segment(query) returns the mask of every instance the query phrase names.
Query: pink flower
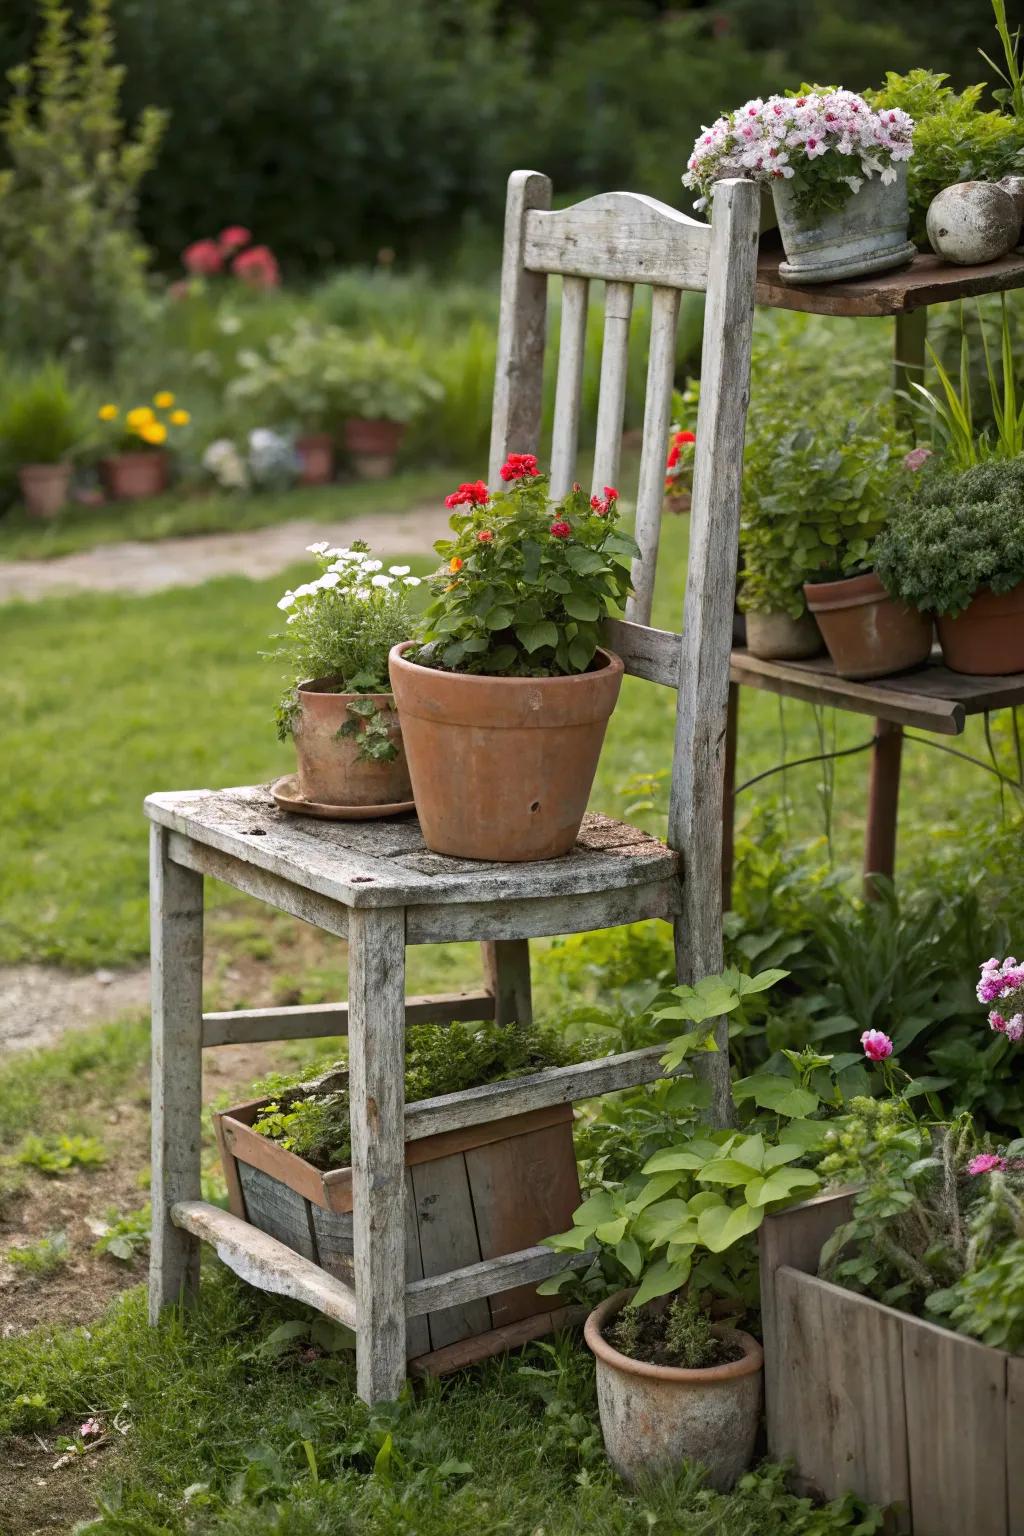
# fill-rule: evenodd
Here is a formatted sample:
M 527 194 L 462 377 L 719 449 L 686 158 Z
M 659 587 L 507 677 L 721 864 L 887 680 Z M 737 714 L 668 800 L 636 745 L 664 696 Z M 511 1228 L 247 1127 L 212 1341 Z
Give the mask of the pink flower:
M 1005 1033 L 1007 1028 L 1007 1021 L 996 1009 L 989 1013 L 988 1019 L 991 1030 L 996 1032 Z
M 277 287 L 280 282 L 280 270 L 276 259 L 270 249 L 264 245 L 250 247 L 236 256 L 232 263 L 232 272 L 242 281 L 251 287 L 265 290 Z
M 217 275 L 223 268 L 223 259 L 221 251 L 216 241 L 209 239 L 202 239 L 188 246 L 182 253 L 182 261 L 188 271 L 193 274 L 205 276 Z
M 249 244 L 253 238 L 251 232 L 243 226 L 229 226 L 221 231 L 219 238 L 219 244 L 222 250 L 227 251 L 236 250 Z
M 98 1436 L 102 1434 L 102 1428 L 97 1418 L 91 1417 L 84 1422 L 80 1427 L 79 1434 L 82 1439 Z
M 861 1044 L 865 1054 L 870 1061 L 881 1061 L 891 1056 L 893 1051 L 893 1043 L 889 1036 L 878 1030 L 866 1030 L 861 1037 Z
M 1006 1022 L 1005 1029 L 1006 1037 L 1015 1043 L 1018 1043 L 1024 1035 L 1024 1014 L 1018 1012 L 1012 1016 L 1010 1020 Z
M 918 447 L 906 452 L 902 462 L 904 468 L 909 471 L 919 471 L 929 458 L 933 456 L 933 451 L 926 447 Z
M 972 1178 L 996 1170 L 1003 1171 L 1006 1167 L 1006 1160 L 1001 1156 L 994 1154 L 980 1154 L 971 1159 L 967 1166 L 967 1172 Z
M 571 525 L 567 522 L 563 520 L 556 520 L 550 525 L 549 532 L 552 537 L 559 539 L 567 539 L 571 537 L 572 531 Z

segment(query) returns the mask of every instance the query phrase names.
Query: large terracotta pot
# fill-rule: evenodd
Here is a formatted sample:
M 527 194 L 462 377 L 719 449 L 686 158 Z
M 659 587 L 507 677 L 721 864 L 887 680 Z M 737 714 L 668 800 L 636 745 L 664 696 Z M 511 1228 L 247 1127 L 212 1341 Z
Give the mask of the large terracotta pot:
M 944 661 L 951 670 L 968 675 L 1005 675 L 1024 671 L 1024 582 L 1004 594 L 995 595 L 988 588 L 978 591 L 965 611 L 957 617 L 938 616 L 937 625 Z
M 421 831 L 428 847 L 439 854 L 498 861 L 531 861 L 561 856 L 573 848 L 586 807 L 607 725 L 619 693 L 624 665 L 612 652 L 599 650 L 595 670 L 579 675 L 542 678 L 509 678 L 459 674 L 416 665 L 403 658 L 409 642 L 395 647 L 389 657 L 391 683 L 400 717 Z
M 100 478 L 108 498 L 114 501 L 144 499 L 162 494 L 167 488 L 169 480 L 169 463 L 167 454 L 161 450 L 120 453 L 101 459 L 99 463 Z
M 293 732 L 297 755 L 299 791 L 305 799 L 318 804 L 354 807 L 401 804 L 412 800 L 412 791 L 400 727 L 392 695 L 330 692 L 331 678 L 302 681 L 297 688 L 298 706 Z M 359 735 L 338 735 L 343 726 L 357 720 L 360 733 L 366 728 L 363 720 L 349 712 L 348 705 L 354 701 L 373 702 L 386 723 L 391 740 L 399 747 L 398 756 L 387 762 L 359 756 Z
M 868 679 L 888 675 L 925 664 L 932 646 L 932 618 L 891 597 L 874 571 L 864 575 L 826 583 L 806 583 L 803 589 L 809 610 L 815 616 L 838 675 L 850 679 Z
M 334 477 L 334 444 L 331 435 L 327 433 L 302 435 L 296 439 L 295 446 L 299 461 L 298 484 L 303 485 L 320 485 L 330 483 Z
M 730 1490 L 752 1461 L 759 1422 L 762 1390 L 763 1350 L 749 1334 L 717 1324 L 713 1330 L 720 1338 L 736 1342 L 744 1351 L 741 1359 L 713 1368 L 687 1369 L 655 1365 L 620 1354 L 604 1337 L 604 1330 L 635 1292 L 623 1291 L 605 1300 L 590 1314 L 585 1325 L 585 1340 L 595 1356 L 599 1413 L 606 1452 L 615 1471 L 630 1485 L 676 1472 L 686 1458 L 706 1465 L 711 1487 L 723 1492 Z
M 749 611 L 746 616 L 746 643 L 748 651 L 754 656 L 762 659 L 789 660 L 807 659 L 819 655 L 824 649 L 821 633 L 813 617 L 806 612 L 796 619 L 783 612 L 765 612 Z
M 18 481 L 27 512 L 32 517 L 42 519 L 53 519 L 66 507 L 72 469 L 69 463 L 31 464 L 19 466 Z
M 382 479 L 393 475 L 397 457 L 406 429 L 405 424 L 391 421 L 350 418 L 344 424 L 344 445 L 358 476 L 363 478 Z

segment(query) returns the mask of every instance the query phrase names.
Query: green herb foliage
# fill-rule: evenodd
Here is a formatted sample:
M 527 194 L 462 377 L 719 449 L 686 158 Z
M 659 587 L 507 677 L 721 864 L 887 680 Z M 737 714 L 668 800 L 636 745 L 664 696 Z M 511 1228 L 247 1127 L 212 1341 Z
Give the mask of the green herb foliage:
M 39 464 L 55 464 L 66 459 L 83 438 L 86 430 L 86 410 L 80 393 L 72 386 L 62 365 L 52 359 L 34 371 L 6 382 L 0 395 L 0 453 L 14 465 Z
M 64 1232 L 54 1232 L 27 1245 L 8 1248 L 3 1257 L 18 1270 L 39 1279 L 54 1273 L 68 1263 L 70 1255 L 67 1237 Z
M 713 1332 L 710 1317 L 692 1298 L 676 1296 L 660 1311 L 629 1304 L 622 1309 L 606 1332 L 607 1340 L 623 1355 L 655 1364 L 693 1370 L 709 1368 L 738 1358 L 736 1346 L 722 1340 Z
M 962 612 L 982 587 L 1004 594 L 1024 580 L 1024 544 L 1020 538 L 1021 508 L 1024 503 L 1024 455 L 1010 460 L 992 459 L 959 473 L 925 469 L 894 504 L 888 525 L 876 545 L 876 565 L 882 581 L 893 595 L 919 609 L 952 616 Z

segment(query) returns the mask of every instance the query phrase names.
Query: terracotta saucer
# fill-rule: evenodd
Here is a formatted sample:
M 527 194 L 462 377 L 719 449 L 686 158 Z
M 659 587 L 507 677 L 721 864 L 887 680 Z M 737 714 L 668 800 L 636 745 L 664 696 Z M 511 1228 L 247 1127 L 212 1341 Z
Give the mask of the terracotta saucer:
M 277 780 L 271 787 L 271 793 L 277 805 L 286 812 L 333 820 L 357 821 L 395 816 L 409 813 L 414 810 L 414 801 L 377 805 L 351 806 L 321 804 L 308 801 L 298 792 L 297 774 L 289 774 Z

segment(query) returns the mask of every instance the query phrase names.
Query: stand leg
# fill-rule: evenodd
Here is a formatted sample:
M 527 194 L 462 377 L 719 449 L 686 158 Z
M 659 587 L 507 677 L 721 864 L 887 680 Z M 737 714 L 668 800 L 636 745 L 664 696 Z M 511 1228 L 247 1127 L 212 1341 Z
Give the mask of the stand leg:
M 532 996 L 528 940 L 482 941 L 481 946 L 484 971 L 485 987 L 495 996 L 495 1020 L 500 1025 L 516 1023 L 527 1027 L 532 1021 Z
M 869 784 L 869 799 L 864 862 L 864 894 L 868 900 L 878 894 L 872 876 L 881 875 L 891 880 L 894 875 L 903 730 L 901 726 L 888 721 L 876 720 Z
M 352 1148 L 354 1268 L 357 1315 L 357 1392 L 369 1404 L 397 1399 L 406 1376 L 404 1099 L 405 909 L 353 909 L 349 917 L 349 1081 Z
M 740 695 L 739 684 L 730 683 L 728 697 L 725 748 L 722 817 L 722 903 L 724 912 L 730 910 L 732 902 L 732 887 L 734 856 L 735 791 Z
M 915 418 L 910 402 L 900 397 L 902 393 L 916 395 L 911 389 L 912 383 L 923 383 L 926 358 L 927 307 L 915 311 L 899 314 L 895 318 L 893 369 L 893 388 L 896 393 L 895 410 L 898 421 L 904 426 L 913 427 Z
M 169 1213 L 174 1202 L 201 1198 L 200 1167 L 202 1048 L 203 876 L 172 862 L 167 855 L 167 831 L 152 824 L 150 842 L 152 1021 L 152 1223 L 149 1303 L 150 1322 L 155 1324 L 164 1305 L 194 1299 L 199 1279 L 199 1240 L 171 1223 Z

